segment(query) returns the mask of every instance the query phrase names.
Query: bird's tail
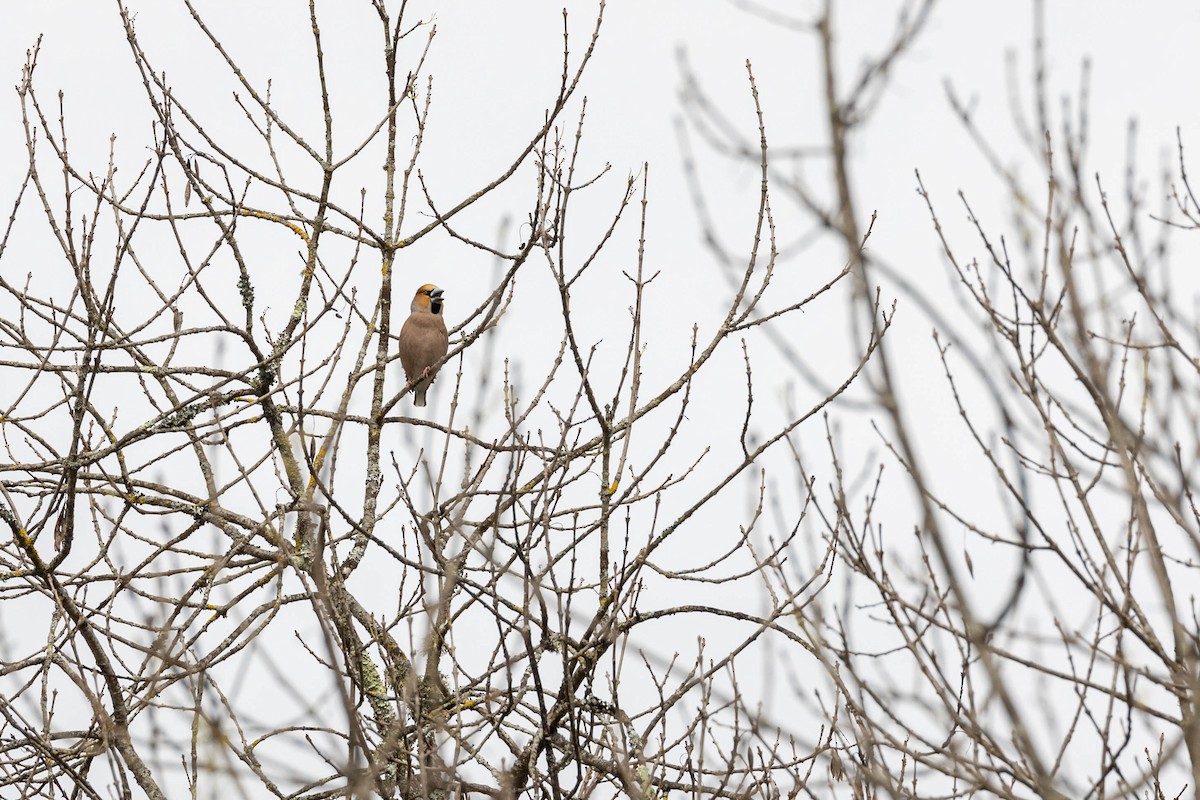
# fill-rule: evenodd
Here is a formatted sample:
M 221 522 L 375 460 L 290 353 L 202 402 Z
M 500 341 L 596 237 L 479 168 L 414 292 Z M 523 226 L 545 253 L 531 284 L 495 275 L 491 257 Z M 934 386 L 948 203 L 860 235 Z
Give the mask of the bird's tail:
M 420 382 L 414 389 L 414 406 L 421 407 L 426 407 L 426 394 L 429 386 L 428 382 Z

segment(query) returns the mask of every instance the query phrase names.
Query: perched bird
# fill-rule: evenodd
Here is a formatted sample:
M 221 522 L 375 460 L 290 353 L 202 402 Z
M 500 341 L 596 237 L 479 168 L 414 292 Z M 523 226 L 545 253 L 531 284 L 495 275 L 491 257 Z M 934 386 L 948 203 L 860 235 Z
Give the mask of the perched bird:
M 399 355 L 409 386 L 413 386 L 414 406 L 426 407 L 426 393 L 436 374 L 433 368 L 448 352 L 448 334 L 443 315 L 443 290 L 432 284 L 425 284 L 418 289 L 411 304 L 411 313 L 401 329 L 399 336 Z

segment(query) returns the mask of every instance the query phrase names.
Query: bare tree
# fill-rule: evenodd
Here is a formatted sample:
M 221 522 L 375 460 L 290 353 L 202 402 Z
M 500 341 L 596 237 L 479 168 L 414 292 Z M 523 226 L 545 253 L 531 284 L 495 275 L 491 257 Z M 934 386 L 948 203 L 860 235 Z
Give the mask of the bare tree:
M 1035 2 L 1028 105 L 1014 103 L 1014 124 L 1040 184 L 1024 182 L 949 80 L 945 97 L 1011 206 L 1011 227 L 978 218 L 971 202 L 987 189 L 968 186 L 955 199 L 933 196 L 917 172 L 914 182 L 966 313 L 960 316 L 937 302 L 906 254 L 862 250 L 859 233 L 866 214 L 853 186 L 850 153 L 894 73 L 932 13 L 933 2 L 906 3 L 887 48 L 866 57 L 860 74 L 848 78 L 838 71 L 835 3 L 812 19 L 786 17 L 754 4 L 740 4 L 770 25 L 786 27 L 821 55 L 827 140 L 777 148 L 769 173 L 774 191 L 807 215 L 817 236 L 838 240 L 855 270 L 850 329 L 859 342 L 875 340 L 877 286 L 929 320 L 944 371 L 943 388 L 959 411 L 955 426 L 978 453 L 978 471 L 964 484 L 933 478 L 939 453 L 921 441 L 950 422 L 929 420 L 904 373 L 895 335 L 881 343 L 865 377 L 874 398 L 838 416 L 876 425 L 887 454 L 874 481 L 843 481 L 843 441 L 828 437 L 839 480 L 812 502 L 824 525 L 835 529 L 841 576 L 798 620 L 811 646 L 818 706 L 840 748 L 827 751 L 828 790 L 845 780 L 855 796 L 1182 797 L 1200 783 L 1200 734 L 1197 729 L 1198 625 L 1193 591 L 1200 523 L 1194 501 L 1196 466 L 1197 327 L 1192 299 L 1172 275 L 1170 229 L 1196 230 L 1199 206 L 1188 178 L 1181 135 L 1176 178 L 1164 178 L 1164 208 L 1148 209 L 1130 146 L 1120 193 L 1113 192 L 1110 166 L 1089 172 L 1089 66 L 1060 115 L 1050 111 L 1043 3 Z M 685 61 L 687 129 L 721 156 L 752 162 L 753 138 L 723 111 Z M 882 475 L 888 463 L 898 464 L 916 513 L 911 520 L 879 516 L 875 503 L 898 484 Z M 737 275 L 700 193 L 694 194 L 714 255 Z M 822 385 L 793 344 L 780 336 L 773 342 L 806 381 Z M 820 165 L 822 178 L 797 179 L 790 159 Z M 952 207 L 964 212 L 966 229 L 946 220 Z M 703 167 L 688 145 L 683 141 L 693 171 Z M 1012 70 L 1012 97 L 1025 94 Z
M 190 2 L 193 27 L 239 88 L 217 116 L 172 87 L 126 7 L 119 10 L 153 127 L 146 163 L 89 164 L 71 151 L 69 99 L 47 103 L 38 83 L 39 47 L 32 47 L 17 91 L 28 165 L 0 244 L 3 469 L 0 586 L 5 621 L 0 682 L 0 784 L 10 796 L 551 797 L 773 796 L 816 791 L 825 769 L 876 776 L 890 758 L 846 753 L 848 724 L 877 739 L 874 749 L 900 748 L 869 722 L 868 686 L 846 673 L 828 725 L 796 735 L 767 719 L 737 671 L 769 639 L 813 655 L 837 677 L 840 662 L 859 667 L 813 604 L 829 586 L 839 549 L 868 577 L 871 557 L 843 499 L 817 506 L 807 478 L 790 490 L 798 508 L 771 516 L 762 460 L 831 404 L 881 351 L 893 310 L 868 289 L 859 252 L 870 231 L 843 213 L 848 259 L 825 269 L 802 299 L 771 292 L 777 256 L 766 126 L 749 63 L 747 73 L 759 179 L 754 225 L 717 325 L 693 328 L 690 356 L 666 370 L 642 367 L 659 300 L 644 253 L 653 188 L 648 165 L 624 180 L 588 165 L 581 80 L 602 37 L 603 2 L 583 39 L 563 15 L 562 81 L 506 168 L 456 198 L 441 200 L 421 165 L 434 94 L 425 63 L 436 29 L 378 0 L 375 28 L 361 33 L 380 52 L 376 126 L 350 145 L 334 138 L 335 109 L 320 16 L 310 2 L 312 87 L 323 121 L 311 137 Z M 813 404 L 767 425 L 754 410 L 755 377 L 747 342 L 763 337 L 854 273 L 865 322 L 856 360 Z M 396 340 L 409 291 L 424 282 L 409 249 L 434 236 L 496 265 L 483 303 L 457 311 L 430 418 L 406 417 L 409 388 L 398 375 Z M 537 278 L 550 275 L 542 336 L 552 357 L 507 365 L 497 332 Z M 729 415 L 732 448 L 710 454 L 688 413 L 703 380 L 745 387 L 745 407 Z M 977 630 L 961 630 L 956 595 L 931 608 L 884 592 L 901 633 L 936 622 L 959 647 L 998 659 Z M 589 278 L 623 241 L 628 315 L 580 302 Z M 666 655 L 649 646 L 665 626 L 711 630 L 718 647 Z M 756 491 L 741 526 L 713 526 L 705 516 L 738 483 Z M 29 230 L 41 241 L 38 270 L 20 273 L 7 247 Z M 468 209 L 523 222 L 481 238 L 464 221 Z M 599 230 L 577 210 L 592 195 L 616 208 Z M 603 312 L 616 355 L 584 331 Z M 482 349 L 490 369 L 470 379 L 461 364 Z M 802 554 L 795 541 L 802 520 L 822 531 Z M 230 134 L 220 119 L 244 120 L 254 136 Z M 732 378 L 717 353 L 743 357 Z
M 403 4 L 373 3 L 361 37 L 377 49 L 373 123 L 347 142 L 323 16 L 309 3 L 312 123 L 188 2 L 193 31 L 237 90 L 217 111 L 166 79 L 163 42 L 142 37 L 128 8 L 119 9 L 149 122 L 145 161 L 83 158 L 67 92 L 47 104 L 34 44 L 15 93 L 28 164 L 0 239 L 0 425 L 6 457 L 0 471 L 0 784 L 6 797 L 344 796 L 423 797 L 1183 797 L 1200 779 L 1198 624 L 1191 589 L 1200 537 L 1195 498 L 1200 332 L 1173 268 L 1171 232 L 1200 228 L 1181 130 L 1160 208 L 1149 210 L 1132 155 L 1116 191 L 1110 167 L 1089 168 L 1088 65 L 1077 93 L 1053 113 L 1041 3 L 1035 1 L 1028 101 L 1012 104 L 1030 184 L 999 150 L 951 81 L 945 99 L 996 181 L 943 198 L 915 172 L 913 195 L 962 307 L 948 310 L 902 254 L 866 248 L 876 217 L 853 177 L 853 147 L 938 7 L 930 0 L 906 3 L 888 42 L 847 79 L 833 0 L 811 19 L 736 2 L 819 55 L 824 139 L 782 144 L 748 62 L 744 87 L 756 116 L 734 117 L 683 61 L 684 155 L 707 245 L 727 285 L 719 319 L 691 327 L 686 356 L 671 363 L 647 347 L 677 334 L 646 243 L 654 241 L 655 184 L 649 164 L 621 177 L 593 152 L 581 84 L 603 39 L 604 3 L 584 22 L 562 15 L 561 78 L 504 167 L 451 194 L 432 161 L 436 29 Z M 424 259 L 436 251 L 473 264 L 482 299 L 474 309 L 450 303 L 451 340 L 426 417 L 408 416 L 411 391 L 398 367 L 397 336 Z M 946 480 L 908 364 L 915 346 L 935 353 L 956 436 L 976 453 L 968 489 Z M 749 231 L 718 222 L 699 187 L 707 156 L 692 141 L 754 171 L 756 189 Z M 781 292 L 780 198 L 838 258 L 805 272 L 803 293 Z M 813 369 L 801 346 L 821 335 L 802 309 L 830 308 L 842 297 L 851 356 L 837 374 Z M 813 401 L 783 410 L 764 400 L 763 345 L 794 369 Z M 895 307 L 919 311 L 936 335 L 918 346 L 890 332 Z M 505 335 L 530 306 L 538 310 L 535 343 Z M 983 191 L 1007 198 L 1006 223 L 976 212 Z M 622 308 L 596 302 L 597 281 L 623 286 Z M 862 431 L 876 435 L 881 454 L 861 454 Z M 699 422 L 715 402 L 724 428 Z

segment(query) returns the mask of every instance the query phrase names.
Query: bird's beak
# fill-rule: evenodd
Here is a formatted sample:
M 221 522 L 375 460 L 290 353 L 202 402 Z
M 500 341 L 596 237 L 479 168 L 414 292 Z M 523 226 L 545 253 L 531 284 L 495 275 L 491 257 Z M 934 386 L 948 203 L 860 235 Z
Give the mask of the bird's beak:
M 437 288 L 430 292 L 430 297 L 435 300 L 441 300 L 443 293 L 443 289 Z

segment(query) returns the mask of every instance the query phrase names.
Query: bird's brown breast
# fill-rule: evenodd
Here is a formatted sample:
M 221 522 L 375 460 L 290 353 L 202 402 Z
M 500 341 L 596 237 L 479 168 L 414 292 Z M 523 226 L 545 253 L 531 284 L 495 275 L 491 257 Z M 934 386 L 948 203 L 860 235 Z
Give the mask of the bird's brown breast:
M 427 368 L 431 367 L 448 352 L 448 334 L 444 320 L 441 315 L 425 312 L 416 312 L 409 317 L 402 327 L 399 338 L 399 353 L 402 365 L 409 380 L 413 380 Z

